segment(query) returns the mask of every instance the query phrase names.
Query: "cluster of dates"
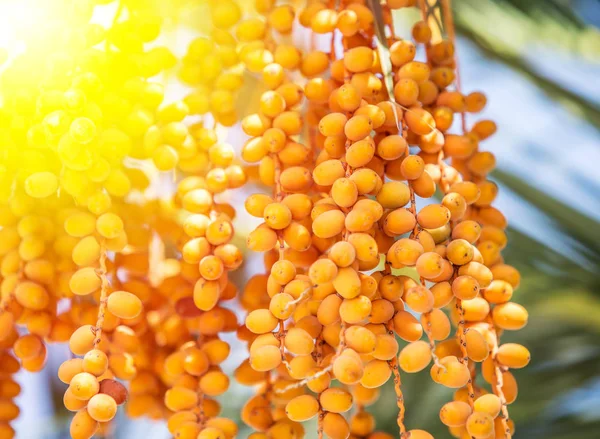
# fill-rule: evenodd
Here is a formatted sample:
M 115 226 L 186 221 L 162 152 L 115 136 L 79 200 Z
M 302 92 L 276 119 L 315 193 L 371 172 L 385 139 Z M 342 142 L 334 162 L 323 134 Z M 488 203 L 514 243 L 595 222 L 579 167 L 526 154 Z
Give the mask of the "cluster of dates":
M 66 409 L 75 413 L 69 430 L 74 439 L 110 433 L 118 407 L 124 403 L 127 416 L 166 420 L 169 431 L 178 439 L 230 439 L 240 430 L 235 421 L 221 416 L 218 397 L 229 390 L 230 378 L 222 367 L 232 348 L 220 335 L 234 331 L 250 352 L 233 374 L 238 383 L 257 388 L 240 413 L 243 422 L 254 430 L 250 438 L 303 438 L 303 422 L 316 416 L 318 437 L 383 439 L 390 436 L 377 430 L 368 406 L 378 400 L 381 387 L 393 379 L 401 438 L 431 439 L 425 430 L 405 428 L 402 376 L 428 369 L 434 382 L 456 390 L 454 400 L 441 407 L 440 418 L 456 438 L 509 439 L 514 428 L 506 410 L 518 393 L 512 370 L 527 365 L 530 353 L 522 345 L 499 342 L 502 331 L 521 329 L 527 322 L 527 310 L 510 300 L 520 281 L 519 272 L 502 260 L 501 251 L 506 245 L 506 219 L 493 205 L 498 186 L 487 178 L 495 165 L 494 155 L 479 146 L 497 130 L 493 120 L 480 120 L 468 127 L 464 115 L 481 112 L 487 101 L 479 91 L 464 95 L 458 86 L 453 37 L 443 38 L 430 27 L 424 2 L 423 19 L 412 27 L 412 40 L 395 37 L 393 11 L 416 5 L 414 0 L 390 0 L 381 5 L 362 0 L 292 2 L 221 0 L 193 1 L 211 24 L 190 42 L 181 60 L 161 43 L 162 3 L 131 0 L 54 1 L 65 13 L 52 17 L 23 53 L 10 56 L 0 75 L 0 137 L 3 143 L 0 170 L 0 438 L 14 437 L 10 424 L 20 413 L 13 400 L 21 390 L 13 375 L 21 369 L 35 373 L 45 367 L 49 343 L 68 343 L 72 355 L 59 367 Z M 239 292 L 227 274 L 241 266 L 244 252 L 234 244 L 236 207 L 227 203 L 225 192 L 243 187 L 248 177 L 269 190 L 246 197 L 245 211 L 262 222 L 246 236 L 248 250 L 264 253 L 265 274 L 255 274 Z M 241 115 L 240 95 L 246 76 L 254 75 L 264 87 L 254 114 Z M 167 100 L 159 74 L 173 71 L 189 91 L 181 100 Z M 236 159 L 236 148 L 219 140 L 219 132 L 238 123 L 248 138 L 239 151 L 246 168 Z M 93 17 L 100 9 L 115 14 L 112 23 L 102 26 Z M 295 35 L 310 33 L 311 46 L 304 51 L 295 46 Z M 247 315 L 241 323 L 231 303 L 239 303 Z M 477 381 L 479 368 L 491 391 Z
M 455 400 L 442 407 L 440 417 L 456 437 L 509 438 L 513 427 L 505 407 L 516 398 L 516 383 L 509 369 L 524 367 L 529 361 L 529 352 L 522 345 L 498 343 L 501 332 L 523 328 L 529 318 L 525 309 L 510 300 L 519 283 L 519 272 L 503 262 L 500 252 L 506 245 L 506 219 L 492 204 L 497 194 L 497 185 L 486 178 L 496 163 L 493 154 L 480 149 L 480 143 L 495 132 L 495 124 L 488 120 L 477 121 L 469 131 L 457 129 L 454 120 L 482 110 L 487 100 L 479 91 L 464 96 L 457 88 L 453 41 L 446 39 L 432 42 L 432 31 L 425 20 L 413 25 L 413 41 L 394 38 L 390 10 L 411 5 L 389 3 L 383 12 L 392 35 L 387 52 L 378 51 L 377 16 L 364 2 L 342 2 L 337 9 L 327 2 L 314 1 L 292 13 L 300 25 L 319 35 L 320 41 L 330 39 L 330 52 L 312 51 L 305 54 L 287 43 L 286 32 L 273 25 L 265 46 L 274 60 L 263 67 L 262 78 L 268 90 L 261 94 L 259 112 L 243 119 L 242 126 L 250 137 L 241 152 L 247 162 L 259 162 L 257 173 L 261 182 L 274 188 L 272 194 L 254 194 L 246 201 L 246 211 L 264 221 L 247 238 L 249 249 L 265 253 L 266 275 L 256 275 L 242 293 L 242 303 L 249 312 L 239 337 L 248 342 L 250 357 L 235 373 L 241 383 L 260 386 L 258 394 L 245 405 L 241 418 L 258 432 L 255 438 L 272 437 L 288 430 L 288 437 L 298 437 L 302 422 L 317 416 L 319 434 L 332 438 L 377 437 L 373 416 L 364 409 L 378 399 L 379 388 L 393 378 L 399 406 L 398 421 L 402 437 L 425 438 L 432 436 L 423 430 L 405 430 L 401 375 L 429 368 L 433 381 L 456 390 Z M 493 386 L 490 393 L 476 383 L 476 363 L 482 363 L 483 379 Z M 392 71 L 387 71 L 379 54 L 388 52 Z M 426 58 L 417 61 L 417 46 L 423 45 Z M 385 86 L 388 74 L 394 84 L 391 91 Z M 348 419 L 342 414 L 358 407 Z

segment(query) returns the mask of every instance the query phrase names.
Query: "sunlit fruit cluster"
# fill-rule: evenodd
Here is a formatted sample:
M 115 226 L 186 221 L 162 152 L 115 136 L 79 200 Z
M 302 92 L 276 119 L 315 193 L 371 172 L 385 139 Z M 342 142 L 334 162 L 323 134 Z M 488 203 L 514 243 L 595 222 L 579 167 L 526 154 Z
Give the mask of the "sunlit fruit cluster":
M 55 1 L 65 9 L 27 40 L 26 49 L 10 55 L 0 74 L 0 300 L 0 438 L 12 439 L 19 409 L 12 400 L 22 391 L 13 376 L 21 370 L 36 372 L 45 367 L 50 343 L 67 343 L 71 355 L 61 363 L 57 377 L 65 384 L 63 404 L 73 415 L 69 432 L 74 439 L 110 434 L 120 405 L 128 417 L 164 420 L 170 433 L 178 439 L 231 439 L 243 426 L 221 414 L 221 404 L 233 381 L 253 388 L 240 413 L 252 439 L 304 438 L 305 422 L 315 417 L 318 437 L 383 439 L 394 436 L 378 430 L 369 407 L 377 401 L 384 384 L 395 388 L 399 434 L 402 439 L 432 439 L 425 426 L 406 426 L 403 384 L 410 374 L 428 371 L 435 383 L 455 391 L 452 400 L 440 409 L 439 418 L 456 438 L 507 439 L 515 431 L 507 409 L 518 394 L 513 370 L 527 366 L 531 355 L 523 345 L 499 341 L 503 332 L 522 329 L 529 313 L 512 299 L 521 277 L 500 255 L 507 242 L 505 217 L 493 204 L 499 188 L 488 176 L 495 166 L 495 157 L 481 146 L 497 130 L 493 120 L 470 120 L 487 105 L 481 92 L 464 93 L 458 80 L 453 24 L 446 12 L 440 28 L 427 1 L 311 0 L 304 2 L 265 0 L 194 0 L 187 2 L 124 0 Z M 165 44 L 191 4 L 200 23 L 185 32 L 194 34 L 179 58 Z M 243 264 L 243 239 L 251 259 L 263 252 L 264 271 L 237 285 L 229 274 Z M 224 333 L 234 333 L 249 352 L 230 377 L 223 367 L 233 348 Z M 398 15 L 420 7 L 421 17 L 403 38 L 397 35 Z M 242 240 L 236 239 L 236 210 L 243 210 L 255 224 Z M 243 207 L 230 204 L 232 191 L 244 191 L 247 180 L 252 184 Z M 171 84 L 185 90 L 180 99 L 166 97 Z M 237 126 L 243 138 L 231 144 L 224 142 Z
M 527 311 L 509 300 L 520 279 L 517 270 L 503 263 L 500 252 L 506 244 L 506 220 L 492 205 L 498 187 L 486 177 L 495 165 L 495 157 L 478 146 L 496 130 L 493 121 L 477 121 L 469 132 L 459 119 L 483 109 L 486 97 L 478 92 L 465 95 L 457 88 L 453 38 L 435 37 L 427 21 L 416 22 L 412 30 L 413 40 L 395 38 L 391 10 L 412 5 L 408 2 L 390 2 L 378 17 L 364 2 L 346 2 L 336 9 L 327 2 L 315 1 L 281 15 L 271 12 L 266 43 L 274 61 L 263 68 L 262 79 L 268 89 L 260 97 L 258 113 L 247 116 L 241 124 L 250 138 L 242 148 L 242 157 L 249 163 L 258 162 L 257 177 L 273 192 L 252 194 L 245 203 L 247 212 L 263 221 L 248 237 L 248 249 L 265 253 L 266 274 L 253 277 L 240 298 L 249 312 L 239 337 L 248 342 L 250 358 L 236 370 L 237 380 L 247 385 L 259 385 L 258 392 L 245 406 L 241 418 L 257 431 L 256 438 L 275 436 L 279 430 L 302 431 L 301 423 L 316 416 L 319 435 L 336 438 L 376 436 L 374 418 L 365 408 L 377 400 L 380 386 L 393 379 L 399 407 L 398 423 L 402 437 L 427 438 L 429 433 L 405 428 L 401 375 L 429 369 L 434 382 L 456 390 L 455 401 L 444 406 L 439 415 L 455 437 L 496 438 L 511 437 L 513 427 L 506 406 L 516 398 L 516 383 L 509 369 L 525 367 L 530 355 L 524 346 L 498 343 L 502 331 L 519 329 L 527 323 Z M 317 34 L 317 44 L 305 53 L 288 44 L 287 32 L 304 27 Z M 376 25 L 385 27 L 392 36 L 389 42 L 378 41 Z M 476 363 L 482 363 L 483 378 L 491 387 L 476 382 Z M 293 27 L 282 21 L 297 17 Z M 351 417 L 343 415 L 357 406 Z

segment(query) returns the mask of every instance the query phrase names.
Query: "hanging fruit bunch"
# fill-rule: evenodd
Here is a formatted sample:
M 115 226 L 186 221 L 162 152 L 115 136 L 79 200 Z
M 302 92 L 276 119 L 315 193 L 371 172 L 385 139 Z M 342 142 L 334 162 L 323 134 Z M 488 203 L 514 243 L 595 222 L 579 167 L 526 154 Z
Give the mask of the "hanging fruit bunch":
M 506 219 L 493 204 L 499 188 L 488 176 L 495 166 L 494 154 L 484 149 L 484 141 L 497 131 L 493 120 L 470 120 L 486 106 L 485 94 L 461 90 L 450 1 L 373 0 L 243 1 L 142 2 L 133 0 L 54 1 L 65 13 L 49 17 L 38 37 L 31 36 L 25 50 L 10 57 L 0 74 L 0 277 L 0 439 L 15 436 L 10 424 L 20 413 L 13 400 L 21 391 L 13 375 L 20 370 L 35 372 L 45 367 L 50 343 L 68 343 L 71 354 L 59 368 L 58 377 L 66 386 L 63 405 L 73 413 L 69 434 L 76 439 L 111 433 L 111 422 L 122 404 L 128 417 L 164 420 L 174 438 L 220 439 L 236 437 L 240 425 L 222 415 L 218 397 L 228 392 L 232 378 L 255 391 L 242 407 L 241 420 L 252 429 L 251 439 L 305 437 L 303 422 L 316 417 L 318 437 L 380 439 L 394 436 L 378 431 L 370 409 L 386 382 L 395 389 L 400 438 L 425 439 L 434 437 L 417 426 L 405 426 L 402 382 L 411 374 L 428 370 L 434 383 L 455 390 L 453 399 L 440 408 L 440 418 L 455 438 L 509 439 L 515 430 L 507 409 L 518 394 L 513 369 L 525 367 L 531 358 L 525 346 L 499 341 L 503 332 L 521 329 L 528 321 L 527 311 L 511 299 L 521 280 L 517 270 L 503 261 L 501 252 L 507 244 Z M 242 266 L 244 250 L 234 244 L 237 206 L 229 204 L 231 191 L 239 190 L 249 178 L 259 191 L 248 195 L 242 208 L 259 224 L 246 235 L 250 259 L 263 252 L 263 268 L 244 285 L 235 285 L 228 274 Z M 163 42 L 191 3 L 203 18 L 180 59 Z M 234 333 L 249 352 L 231 377 L 221 367 L 233 348 L 224 333 Z M 422 16 L 409 32 L 399 32 L 396 16 L 417 6 Z M 227 144 L 228 128 L 239 125 L 246 139 Z M 181 99 L 169 99 L 165 91 L 174 83 L 186 91 Z M 105 25 L 97 24 L 96 14 L 113 14 Z M 243 90 L 249 78 L 259 91 Z

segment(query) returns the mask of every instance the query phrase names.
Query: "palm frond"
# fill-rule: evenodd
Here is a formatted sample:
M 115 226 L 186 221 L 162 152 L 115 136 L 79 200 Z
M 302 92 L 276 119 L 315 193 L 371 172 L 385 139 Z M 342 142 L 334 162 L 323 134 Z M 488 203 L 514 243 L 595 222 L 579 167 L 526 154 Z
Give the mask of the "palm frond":
M 538 1 L 502 0 L 463 0 L 455 2 L 457 28 L 461 34 L 473 42 L 486 57 L 505 64 L 531 81 L 547 95 L 600 130 L 600 106 L 595 102 L 570 90 L 562 84 L 543 75 L 527 60 L 527 51 L 532 51 L 532 43 L 537 40 L 547 44 L 555 44 L 559 41 L 568 46 L 568 50 L 572 53 L 587 46 L 580 41 L 596 33 L 579 21 L 573 14 L 563 10 L 557 2 L 546 2 L 554 5 L 547 11 L 540 6 Z M 600 58 L 600 53 L 597 49 L 599 43 L 591 54 L 596 59 Z
M 525 202 L 539 210 L 555 225 L 558 230 L 572 242 L 577 243 L 577 248 L 592 264 L 600 265 L 600 222 L 582 213 L 527 183 L 521 178 L 501 170 L 497 170 L 493 173 L 493 177 L 521 198 Z M 516 241 L 521 242 L 522 236 Z

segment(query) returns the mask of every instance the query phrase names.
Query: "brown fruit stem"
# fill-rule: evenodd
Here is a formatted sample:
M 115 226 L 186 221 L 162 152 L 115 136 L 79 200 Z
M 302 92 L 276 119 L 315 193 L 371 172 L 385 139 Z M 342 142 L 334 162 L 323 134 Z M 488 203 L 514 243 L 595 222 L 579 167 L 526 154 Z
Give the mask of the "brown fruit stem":
M 106 261 L 107 253 L 104 245 L 104 241 L 102 241 L 100 247 L 100 257 L 99 264 L 100 266 L 97 272 L 101 279 L 101 285 L 100 300 L 97 321 L 94 331 L 95 335 L 94 344 L 95 349 L 101 341 L 102 329 L 105 317 L 107 301 L 109 282 L 107 276 Z

